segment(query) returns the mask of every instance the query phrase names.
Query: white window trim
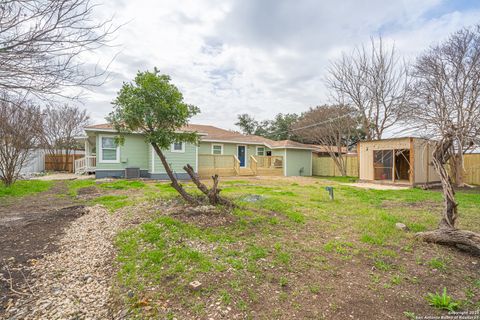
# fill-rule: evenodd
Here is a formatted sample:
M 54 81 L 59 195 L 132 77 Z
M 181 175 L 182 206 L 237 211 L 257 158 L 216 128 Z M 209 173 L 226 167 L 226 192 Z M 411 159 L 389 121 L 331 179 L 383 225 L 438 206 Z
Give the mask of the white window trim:
M 118 144 L 117 143 L 116 150 L 116 160 L 103 160 L 103 151 L 102 138 L 115 138 L 115 135 L 105 135 L 101 134 L 103 135 L 99 135 L 99 149 L 98 151 L 99 155 L 99 159 L 97 159 L 99 163 L 120 163 L 120 148 Z
M 223 155 L 224 153 L 224 145 L 222 144 L 212 144 L 211 147 L 211 154 L 214 155 L 213 149 L 214 151 L 214 146 L 219 146 L 221 147 L 221 151 L 220 155 Z
M 182 149 L 180 150 L 175 150 L 174 147 L 174 143 L 171 144 L 170 152 L 171 151 L 173 153 L 185 153 L 185 142 L 178 142 L 176 143 L 181 143 L 182 145 Z
M 265 156 L 266 154 L 266 147 L 262 146 L 256 146 L 256 155 L 259 156 L 260 156 L 258 153 L 258 149 L 261 148 L 263 148 L 263 155 L 261 156 Z

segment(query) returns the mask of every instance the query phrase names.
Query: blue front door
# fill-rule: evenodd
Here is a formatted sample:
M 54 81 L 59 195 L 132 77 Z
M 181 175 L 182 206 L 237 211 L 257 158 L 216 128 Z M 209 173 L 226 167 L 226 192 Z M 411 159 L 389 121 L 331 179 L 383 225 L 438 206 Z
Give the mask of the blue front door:
M 240 167 L 245 167 L 246 153 L 245 146 L 237 146 L 237 156 L 240 162 Z

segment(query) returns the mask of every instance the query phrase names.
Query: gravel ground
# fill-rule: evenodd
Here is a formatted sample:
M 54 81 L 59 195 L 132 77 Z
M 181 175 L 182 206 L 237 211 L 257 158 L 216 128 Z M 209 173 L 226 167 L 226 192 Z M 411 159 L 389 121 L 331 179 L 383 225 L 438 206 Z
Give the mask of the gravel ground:
M 109 307 L 112 275 L 114 271 L 112 261 L 114 254 L 113 238 L 122 226 L 123 215 L 109 213 L 102 206 L 96 206 L 87 209 L 87 213 L 73 222 L 65 231 L 65 235 L 59 240 L 59 250 L 49 254 L 35 263 L 31 268 L 31 274 L 35 280 L 29 290 L 33 293 L 18 300 L 14 305 L 9 307 L 6 314 L 8 319 L 111 319 Z
M 96 177 L 93 175 L 79 175 L 72 173 L 51 173 L 53 174 L 49 174 L 41 176 L 33 177 L 32 180 L 42 180 L 46 181 L 61 180 L 78 180 L 93 179 Z

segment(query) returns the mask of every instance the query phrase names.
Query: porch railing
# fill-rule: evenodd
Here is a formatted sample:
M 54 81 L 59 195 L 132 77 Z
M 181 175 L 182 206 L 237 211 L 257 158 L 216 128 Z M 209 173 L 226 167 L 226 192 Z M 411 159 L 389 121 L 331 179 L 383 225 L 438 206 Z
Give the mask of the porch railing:
M 235 158 L 237 158 L 233 155 L 216 155 L 204 154 L 200 154 L 198 155 L 199 167 L 218 168 L 222 169 L 227 168 L 231 168 L 232 170 L 235 166 Z
M 198 166 L 199 176 L 206 177 L 216 174 L 223 176 L 232 176 L 245 174 L 244 170 L 240 168 L 240 161 L 236 155 L 224 155 L 198 154 Z M 258 156 L 250 155 L 248 167 L 253 175 L 281 175 L 283 171 L 281 170 L 284 164 L 282 156 Z
M 236 155 L 233 155 L 234 159 L 234 169 L 236 174 L 239 175 L 240 173 L 240 161 Z
M 250 168 L 255 176 L 256 174 L 257 176 L 258 171 L 257 169 L 258 163 L 257 159 L 252 155 L 250 157 Z
M 283 156 L 252 156 L 257 162 L 256 164 L 257 168 L 279 168 L 277 169 L 283 168 Z
M 91 172 L 95 171 L 96 165 L 96 156 L 84 156 L 86 157 L 75 160 L 74 165 L 74 169 L 76 174 L 84 173 L 87 172 Z

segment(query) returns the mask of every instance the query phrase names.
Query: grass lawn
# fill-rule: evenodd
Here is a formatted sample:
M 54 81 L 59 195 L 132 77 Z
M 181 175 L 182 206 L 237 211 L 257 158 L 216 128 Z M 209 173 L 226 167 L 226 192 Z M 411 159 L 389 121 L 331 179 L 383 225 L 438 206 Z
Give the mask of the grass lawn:
M 54 183 L 52 181 L 30 180 L 17 180 L 11 187 L 7 187 L 0 183 L 0 198 L 7 197 L 22 197 L 28 195 L 46 191 L 52 187 Z
M 453 249 L 415 241 L 414 232 L 436 228 L 442 206 L 441 192 L 416 189 L 400 190 L 368 190 L 341 185 L 344 179 L 331 180 L 315 178 L 285 179 L 241 179 L 221 181 L 222 194 L 234 200 L 238 207 L 231 214 L 165 215 L 162 210 L 152 213 L 151 220 L 121 232 L 115 241 L 118 248 L 118 297 L 142 318 L 219 318 L 286 319 L 299 318 L 322 319 L 408 319 L 420 315 L 433 315 L 447 312 L 434 302 L 433 295 L 446 293 L 461 310 L 480 308 L 480 268 L 478 259 Z M 459 226 L 480 233 L 480 194 L 475 192 L 457 192 L 460 213 Z M 145 198 L 154 202 L 159 198 L 172 199 L 176 193 L 166 184 L 149 184 L 142 186 Z M 396 221 L 406 224 L 412 232 L 399 231 L 395 228 Z M 334 186 L 335 201 L 329 199 L 325 186 Z M 188 284 L 198 280 L 201 284 L 200 290 L 192 290 Z

